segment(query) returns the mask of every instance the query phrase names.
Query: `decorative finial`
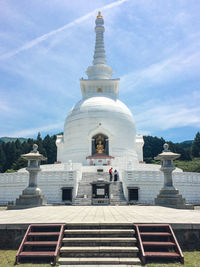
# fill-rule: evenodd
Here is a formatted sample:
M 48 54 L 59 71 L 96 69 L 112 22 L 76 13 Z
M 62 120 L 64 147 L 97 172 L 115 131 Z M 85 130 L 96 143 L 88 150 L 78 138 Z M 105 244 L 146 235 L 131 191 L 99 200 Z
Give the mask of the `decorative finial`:
M 31 153 L 39 153 L 38 150 L 38 145 L 37 144 L 33 144 L 33 151 L 32 149 Z
M 99 10 L 97 18 L 103 18 L 101 14 L 101 10 L 100 12 Z
M 169 150 L 169 145 L 166 143 L 163 145 L 164 151 L 168 152 Z

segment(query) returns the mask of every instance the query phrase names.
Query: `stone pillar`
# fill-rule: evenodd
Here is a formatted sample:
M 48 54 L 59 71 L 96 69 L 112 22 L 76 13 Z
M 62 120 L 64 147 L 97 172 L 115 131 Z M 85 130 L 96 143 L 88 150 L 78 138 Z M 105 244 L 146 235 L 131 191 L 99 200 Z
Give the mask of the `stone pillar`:
M 161 166 L 160 170 L 164 173 L 164 183 L 163 187 L 158 195 L 155 199 L 155 204 L 157 205 L 175 208 L 180 208 L 180 209 L 184 208 L 188 208 L 185 203 L 185 199 L 179 193 L 179 192 L 173 185 L 172 173 L 175 169 L 174 165 L 173 164 L 173 160 L 179 158 L 181 154 L 177 154 L 172 152 L 167 148 L 169 148 L 168 144 L 164 144 L 164 148 L 163 152 L 156 157 L 155 156 L 155 160 L 160 160 L 161 162 Z
M 40 168 L 40 164 L 41 160 L 46 160 L 46 158 L 38 152 L 38 146 L 34 143 L 33 148 L 33 149 L 30 153 L 21 155 L 21 157 L 27 160 L 28 160 L 28 165 L 26 169 L 29 173 L 29 183 L 28 187 L 23 190 L 22 195 L 21 194 L 17 200 L 16 198 L 16 207 L 19 208 L 27 208 L 31 207 L 44 205 L 46 204 L 46 200 L 42 193 L 41 189 L 37 187 L 37 180 L 38 174 L 41 170 Z

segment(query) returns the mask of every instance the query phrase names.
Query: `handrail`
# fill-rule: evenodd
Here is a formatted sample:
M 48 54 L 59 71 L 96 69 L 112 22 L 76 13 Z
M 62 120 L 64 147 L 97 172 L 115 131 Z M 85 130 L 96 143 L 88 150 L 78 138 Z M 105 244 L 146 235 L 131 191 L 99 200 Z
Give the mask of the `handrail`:
M 19 248 L 16 255 L 16 259 L 15 264 L 18 264 L 19 260 L 19 256 L 20 258 L 19 254 L 21 253 L 23 246 L 24 243 L 27 239 L 29 231 L 30 233 L 31 228 L 31 224 L 30 224 L 27 229 L 25 234 L 22 240 Z
M 54 255 L 54 266 L 56 263 L 56 259 L 58 255 L 60 247 L 61 247 L 62 238 L 63 238 L 65 224 L 61 224 L 60 232 L 56 247 Z
M 182 264 L 184 264 L 184 256 L 178 242 L 175 235 L 173 230 L 170 224 L 169 226 L 170 232 L 173 238 L 177 248 L 180 255 L 180 259 Z
M 140 250 L 141 254 L 141 258 L 142 264 L 145 264 L 146 263 L 145 252 L 144 254 L 144 249 L 141 238 L 140 233 L 140 232 L 139 228 L 137 224 L 135 224 L 137 237 L 138 239 L 138 243 Z

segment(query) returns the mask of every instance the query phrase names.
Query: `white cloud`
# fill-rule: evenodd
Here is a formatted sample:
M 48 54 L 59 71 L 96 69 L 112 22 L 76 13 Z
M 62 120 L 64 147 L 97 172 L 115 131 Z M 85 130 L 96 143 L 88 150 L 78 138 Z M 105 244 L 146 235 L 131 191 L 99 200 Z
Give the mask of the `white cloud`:
M 57 130 L 60 131 L 60 129 L 63 129 L 63 122 L 64 121 L 60 122 L 43 126 L 39 127 L 41 126 L 35 128 L 31 128 L 26 130 L 17 131 L 10 134 L 7 133 L 5 134 L 6 136 L 9 135 L 9 137 L 29 137 L 35 135 L 37 135 L 38 132 L 42 133 L 43 132 L 53 131 Z
M 200 98 L 200 92 L 195 92 L 188 95 L 186 95 L 177 99 L 167 99 L 161 103 L 157 103 L 156 101 L 152 101 L 146 102 L 143 106 L 138 108 L 134 107 L 135 113 L 136 124 L 139 129 L 150 130 L 150 129 L 157 130 L 165 130 L 180 127 L 189 126 L 196 127 L 200 127 L 200 108 L 199 104 Z
M 126 74 L 121 78 L 121 82 L 122 92 L 132 91 L 136 89 L 140 90 L 143 87 L 147 88 L 157 84 L 161 84 L 172 79 L 177 78 L 177 75 L 184 75 L 184 74 L 188 75 L 192 74 L 199 72 L 200 68 L 200 52 L 196 48 L 197 44 L 195 44 L 195 47 L 179 52 L 179 54 L 162 60 L 143 69 Z M 199 46 L 199 41 L 198 44 Z
M 0 59 L 10 58 L 11 57 L 21 52 L 31 48 L 46 40 L 50 37 L 55 35 L 70 28 L 75 26 L 76 25 L 81 23 L 97 13 L 100 10 L 107 10 L 113 8 L 122 4 L 125 2 L 129 1 L 127 0 L 118 0 L 102 7 L 94 9 L 92 12 L 90 12 L 83 16 L 78 18 L 71 22 L 55 30 L 50 31 L 50 32 L 43 35 L 31 41 L 26 43 L 17 49 L 14 50 L 9 52 L 2 55 L 0 55 Z

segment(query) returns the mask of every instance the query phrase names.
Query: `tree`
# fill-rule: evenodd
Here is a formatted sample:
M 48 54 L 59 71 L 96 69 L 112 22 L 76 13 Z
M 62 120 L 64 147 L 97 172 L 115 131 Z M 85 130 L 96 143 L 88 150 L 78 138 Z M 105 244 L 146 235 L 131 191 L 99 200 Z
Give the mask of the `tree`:
M 170 144 L 169 145 L 169 148 L 172 152 L 180 154 L 180 160 L 191 160 L 190 152 L 188 148 L 186 148 L 184 149 L 181 144 L 177 143 L 174 143 L 170 141 L 166 143 Z
M 26 160 L 21 157 L 20 157 L 11 165 L 11 169 L 16 170 L 20 170 L 18 169 L 25 168 L 26 167 L 28 162 L 26 161 L 28 160 Z
M 38 150 L 40 153 L 41 154 L 46 157 L 47 155 L 46 151 L 43 145 L 43 141 L 41 137 L 41 135 L 39 132 L 37 138 L 36 142 L 38 146 Z
M 4 172 L 5 170 L 6 156 L 4 151 L 2 145 L 0 145 L 0 172 Z
M 143 150 L 144 156 L 144 160 L 148 163 L 150 163 L 154 158 L 156 156 L 160 153 L 162 152 L 165 141 L 163 138 L 154 137 L 150 136 L 144 136 L 144 146 Z
M 10 169 L 11 166 L 13 162 L 17 159 L 16 150 L 15 142 L 9 142 L 5 144 L 5 149 L 4 149 L 6 156 L 5 170 Z
M 43 142 L 43 146 L 46 152 L 47 156 L 47 163 L 49 164 L 53 164 L 56 160 L 56 155 L 57 151 L 55 142 L 56 138 L 56 136 L 55 135 L 51 137 L 48 135 L 44 138 Z
M 191 153 L 193 157 L 200 157 L 200 132 L 197 132 L 197 133 L 193 142 L 192 145 Z

